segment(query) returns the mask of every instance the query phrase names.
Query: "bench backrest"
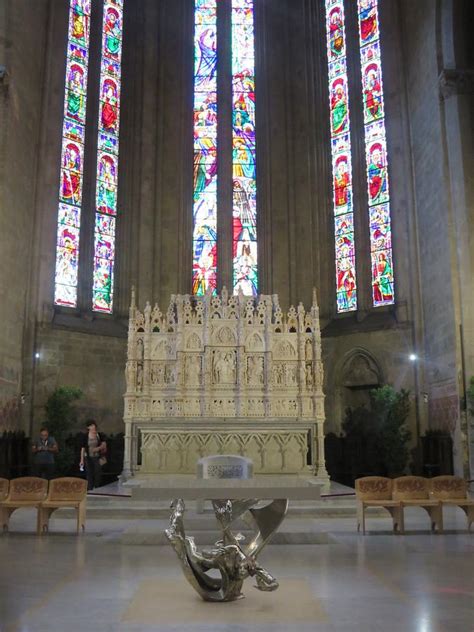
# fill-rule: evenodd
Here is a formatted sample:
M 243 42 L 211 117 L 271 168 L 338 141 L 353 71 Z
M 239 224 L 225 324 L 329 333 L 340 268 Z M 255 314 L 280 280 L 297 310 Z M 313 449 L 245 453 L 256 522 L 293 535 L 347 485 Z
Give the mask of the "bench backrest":
M 38 477 L 21 477 L 10 481 L 9 493 L 8 500 L 13 501 L 41 501 L 45 499 L 48 489 L 48 481 Z
M 417 476 L 404 476 L 393 479 L 393 500 L 409 500 L 428 499 L 429 497 L 430 488 L 429 479 Z
M 392 497 L 392 480 L 385 477 L 371 476 L 360 478 L 355 480 L 356 497 L 361 500 L 390 500 Z
M 467 481 L 460 477 L 449 475 L 444 475 L 442 476 L 438 476 L 430 479 L 430 491 L 432 497 L 439 500 L 448 499 L 461 499 L 467 497 L 468 485 Z
M 9 487 L 9 480 L 4 478 L 0 478 L 0 501 L 5 499 L 8 495 Z
M 75 477 L 64 477 L 51 480 L 49 486 L 48 497 L 48 501 L 80 501 L 84 499 L 87 493 L 87 481 L 83 479 Z

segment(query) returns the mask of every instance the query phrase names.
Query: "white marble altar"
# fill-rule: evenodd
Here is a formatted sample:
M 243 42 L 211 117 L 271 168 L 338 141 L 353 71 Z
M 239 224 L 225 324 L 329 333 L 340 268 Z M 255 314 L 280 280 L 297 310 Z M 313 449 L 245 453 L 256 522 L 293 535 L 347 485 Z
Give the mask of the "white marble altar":
M 240 454 L 253 460 L 256 474 L 302 474 L 315 473 L 321 478 L 327 478 L 324 462 L 324 403 L 319 314 L 315 290 L 311 309 L 307 313 L 301 303 L 283 315 L 277 295 L 262 295 L 258 297 L 230 296 L 224 288 L 220 296 L 172 295 L 166 314 L 147 303 L 143 311 L 137 309 L 133 294 L 130 310 L 125 402 L 125 452 L 124 475 L 128 476 L 138 471 L 143 474 L 182 474 L 195 472 L 198 459 L 211 454 Z

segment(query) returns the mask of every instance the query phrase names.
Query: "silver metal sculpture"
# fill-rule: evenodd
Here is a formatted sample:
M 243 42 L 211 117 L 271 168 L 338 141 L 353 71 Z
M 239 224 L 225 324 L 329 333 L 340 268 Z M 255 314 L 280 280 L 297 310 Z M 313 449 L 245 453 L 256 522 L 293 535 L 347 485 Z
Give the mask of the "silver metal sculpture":
M 171 505 L 172 511 L 169 528 L 164 532 L 179 557 L 186 579 L 205 601 L 230 601 L 242 598 L 241 588 L 244 580 L 250 576 L 255 577 L 257 590 L 272 591 L 277 589 L 279 585 L 276 579 L 257 562 L 257 556 L 284 519 L 288 508 L 288 499 L 274 500 L 262 508 L 255 507 L 257 500 L 212 500 L 215 514 L 223 533 L 222 539 L 216 542 L 215 547 L 208 550 L 198 551 L 193 537 L 185 535 L 183 516 L 185 508 L 183 499 L 175 499 Z M 231 527 L 239 517 L 255 530 L 254 537 L 244 545 L 245 536 L 239 533 L 233 534 Z M 220 577 L 216 578 L 208 574 L 213 569 L 219 571 Z

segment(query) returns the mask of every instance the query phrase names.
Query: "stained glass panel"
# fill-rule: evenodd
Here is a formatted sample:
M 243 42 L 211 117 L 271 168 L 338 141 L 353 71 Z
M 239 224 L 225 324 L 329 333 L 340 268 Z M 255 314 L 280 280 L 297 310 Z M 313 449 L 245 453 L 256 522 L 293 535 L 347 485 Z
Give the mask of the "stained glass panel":
M 216 16 L 217 0 L 195 0 L 194 58 L 194 177 L 193 200 L 193 269 L 192 290 L 193 294 L 202 295 L 209 291 L 215 292 L 217 284 L 217 92 L 217 27 Z
M 358 0 L 360 57 L 361 57 L 362 83 L 364 111 L 364 127 L 367 174 L 372 272 L 372 293 L 374 307 L 394 303 L 394 284 L 388 167 L 382 73 L 378 11 L 378 0 Z
M 349 103 L 345 31 L 344 0 L 325 0 L 326 16 L 326 29 L 330 114 L 330 126 L 333 190 L 333 210 L 335 226 L 335 259 L 337 311 L 341 313 L 357 309 L 357 294 L 355 260 L 355 250 L 352 187 L 352 174 Z
M 255 117 L 255 69 L 253 0 L 233 0 L 231 15 L 232 49 L 232 93 L 233 173 L 233 289 L 234 293 L 242 291 L 244 295 L 256 295 L 258 291 L 257 226 Z
M 64 115 L 63 121 L 57 240 L 56 253 L 54 302 L 58 305 L 73 307 L 77 306 L 77 292 L 80 222 L 82 198 L 83 165 L 89 47 L 90 19 L 91 11 L 90 0 L 70 0 L 69 9 L 67 55 L 65 79 Z
M 94 311 L 111 313 L 113 309 L 113 288 L 115 253 L 115 232 L 117 208 L 119 153 L 120 102 L 121 92 L 121 63 L 123 28 L 123 0 L 104 0 L 103 11 L 102 42 L 97 157 L 95 234 L 94 245 L 94 265 L 92 307 Z

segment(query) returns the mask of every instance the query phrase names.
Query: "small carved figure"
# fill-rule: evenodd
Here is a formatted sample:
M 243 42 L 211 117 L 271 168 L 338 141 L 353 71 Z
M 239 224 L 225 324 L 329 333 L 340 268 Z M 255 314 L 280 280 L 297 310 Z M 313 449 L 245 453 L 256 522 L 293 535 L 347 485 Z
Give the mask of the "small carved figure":
M 132 362 L 127 362 L 126 373 L 127 390 L 134 390 L 135 386 L 135 377 L 136 373 L 135 368 Z
M 305 368 L 305 372 L 306 384 L 307 387 L 311 387 L 313 383 L 312 366 L 311 364 L 307 364 Z
M 142 363 L 138 363 L 137 368 L 137 373 L 136 386 L 138 391 L 141 391 L 143 387 L 143 367 Z
M 176 380 L 176 376 L 175 371 L 173 366 L 169 365 L 165 365 L 164 374 L 164 382 L 169 385 L 174 384 Z
M 247 363 L 247 380 L 249 384 L 263 384 L 264 380 L 263 363 L 263 358 L 256 356 L 249 356 Z
M 223 377 L 223 371 L 224 361 L 222 353 L 219 351 L 214 351 L 213 357 L 212 370 L 212 380 L 214 384 L 220 384 Z
M 305 359 L 307 362 L 312 361 L 313 357 L 313 353 L 312 342 L 310 339 L 307 339 L 305 345 Z

